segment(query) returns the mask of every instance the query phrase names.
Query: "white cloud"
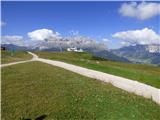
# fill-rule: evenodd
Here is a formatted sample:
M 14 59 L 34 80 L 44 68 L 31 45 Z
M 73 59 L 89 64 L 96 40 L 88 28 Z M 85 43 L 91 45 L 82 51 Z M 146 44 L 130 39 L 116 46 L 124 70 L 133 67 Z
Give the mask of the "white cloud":
M 24 41 L 22 36 L 19 36 L 15 35 L 13 36 L 1 36 L 1 44 L 12 44 L 22 46 L 24 45 Z
M 70 30 L 69 33 L 72 37 L 73 36 L 79 35 L 79 31 L 77 30 Z
M 121 41 L 120 44 L 123 46 L 130 46 L 131 44 L 125 41 Z
M 6 22 L 2 21 L 1 20 L 0 26 L 2 27 L 6 25 Z
M 82 36 L 80 35 L 78 31 L 71 30 L 70 33 L 71 35 L 67 37 L 61 37 L 59 33 L 58 32 L 47 29 L 40 29 L 29 32 L 28 31 L 28 36 L 30 39 L 25 41 L 22 36 L 2 36 L 1 43 L 4 44 L 12 44 L 22 46 L 29 46 L 33 48 L 37 48 L 37 47 L 41 49 L 53 48 L 58 49 L 61 47 L 61 48 L 66 49 L 69 47 L 75 47 L 84 49 L 88 49 L 101 50 L 107 49 L 106 42 L 109 39 L 103 39 L 103 41 L 99 42 L 88 37 Z
M 37 29 L 39 30 L 35 30 L 33 31 L 28 33 L 28 35 L 31 39 L 32 40 L 42 41 L 47 40 L 51 40 L 60 39 L 61 38 L 59 33 L 57 32 L 51 31 L 53 30 L 45 29 Z
M 138 19 L 143 20 L 148 19 L 157 15 L 160 15 L 160 5 L 159 3 L 147 2 L 143 2 L 138 4 L 135 2 L 129 2 L 131 3 L 126 3 L 122 4 L 122 5 L 119 10 L 119 11 L 123 16 L 134 17 Z
M 36 41 L 36 47 L 39 47 L 43 49 L 50 48 L 59 48 L 60 46 L 64 49 L 68 48 L 69 47 L 85 48 L 89 48 L 102 49 L 106 49 L 106 44 L 102 43 L 103 42 L 99 43 L 98 43 L 94 40 L 93 40 L 88 37 L 81 36 L 78 31 L 72 30 L 69 32 L 70 36 L 66 37 L 61 37 L 59 33 L 48 29 L 39 29 L 28 33 L 29 38 L 35 43 Z
M 110 40 L 106 38 L 103 38 L 102 41 L 104 42 L 108 42 Z
M 140 44 L 144 45 L 151 44 L 159 44 L 160 46 L 160 35 L 156 34 L 153 30 L 148 28 L 143 28 L 145 29 L 138 30 L 134 30 L 126 31 L 118 32 L 112 35 L 112 37 L 117 38 L 124 41 L 125 42 L 129 43 L 130 44 Z

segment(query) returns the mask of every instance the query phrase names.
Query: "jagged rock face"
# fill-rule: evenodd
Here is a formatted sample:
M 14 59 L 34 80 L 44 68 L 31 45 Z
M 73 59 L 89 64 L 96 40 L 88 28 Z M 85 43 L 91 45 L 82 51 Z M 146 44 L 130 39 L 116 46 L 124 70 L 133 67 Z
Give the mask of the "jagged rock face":
M 150 52 L 151 53 L 160 53 L 160 45 L 149 45 L 147 46 L 146 47 L 146 51 Z
M 137 45 L 133 46 L 129 46 L 120 48 L 121 49 L 112 50 L 113 53 L 119 56 L 121 56 L 135 63 L 139 63 L 152 64 L 160 65 L 160 58 L 159 45 Z

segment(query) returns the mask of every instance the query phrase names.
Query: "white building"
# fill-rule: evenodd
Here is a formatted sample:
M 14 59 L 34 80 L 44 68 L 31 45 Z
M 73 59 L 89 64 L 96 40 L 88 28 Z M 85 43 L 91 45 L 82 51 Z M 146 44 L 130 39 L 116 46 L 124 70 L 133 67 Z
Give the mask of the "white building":
M 77 49 L 76 47 L 71 47 L 73 48 L 67 48 L 67 51 L 71 51 L 78 52 L 83 52 L 83 49 L 79 48 L 81 49 Z

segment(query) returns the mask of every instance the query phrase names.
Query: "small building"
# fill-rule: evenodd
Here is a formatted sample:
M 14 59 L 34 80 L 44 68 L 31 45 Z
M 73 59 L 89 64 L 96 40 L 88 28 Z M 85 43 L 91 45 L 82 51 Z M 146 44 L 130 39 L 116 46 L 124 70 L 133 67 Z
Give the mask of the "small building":
M 71 51 L 78 52 L 83 52 L 83 49 L 79 48 L 81 49 L 77 49 L 76 47 L 71 47 L 73 48 L 67 48 L 67 51 Z

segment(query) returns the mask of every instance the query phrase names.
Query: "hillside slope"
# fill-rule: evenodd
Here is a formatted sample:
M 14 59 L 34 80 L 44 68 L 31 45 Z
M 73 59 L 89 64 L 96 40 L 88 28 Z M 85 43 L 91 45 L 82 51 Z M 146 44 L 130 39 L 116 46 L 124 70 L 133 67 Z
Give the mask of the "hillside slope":
M 62 120 L 77 119 L 94 120 L 92 119 L 102 120 L 106 119 L 113 120 L 121 118 L 121 119 L 138 120 L 146 119 L 155 120 L 159 120 L 160 107 L 156 104 L 150 100 L 144 98 L 121 90 L 112 86 L 112 85 L 79 75 L 60 68 L 51 66 L 40 62 L 32 62 L 28 63 L 20 64 L 8 67 L 2 68 L 2 119 L 9 120 L 15 120 L 34 119 L 41 116 L 46 116 L 45 120 L 58 119 Z
M 155 87 L 160 88 L 160 67 L 156 67 L 148 65 L 136 64 L 132 64 L 120 62 L 115 62 L 101 58 L 90 55 L 92 54 L 85 53 L 67 52 L 36 52 L 37 55 L 43 58 L 54 60 L 64 61 L 65 62 L 77 65 L 91 69 L 104 72 L 115 75 L 124 77 L 129 79 L 136 80 Z
M 3 64 L 13 62 L 21 61 L 28 60 L 32 58 L 32 56 L 25 51 L 11 51 L 5 50 L 4 52 L 2 49 L 1 54 L 1 63 Z

